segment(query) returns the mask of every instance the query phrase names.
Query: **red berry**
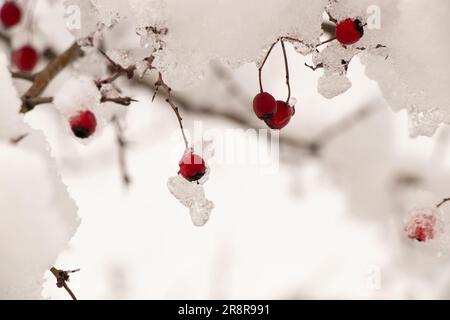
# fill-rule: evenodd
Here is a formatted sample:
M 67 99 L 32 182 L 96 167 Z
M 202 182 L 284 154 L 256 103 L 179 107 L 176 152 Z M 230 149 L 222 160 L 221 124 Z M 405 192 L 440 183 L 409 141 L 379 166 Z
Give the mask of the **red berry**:
M 282 129 L 287 126 L 295 112 L 295 108 L 288 105 L 286 102 L 282 101 L 277 101 L 277 112 L 272 118 L 265 121 L 266 123 L 271 129 L 278 130 Z
M 87 110 L 79 113 L 73 117 L 69 120 L 71 128 L 75 136 L 81 139 L 85 139 L 90 137 L 95 131 L 97 126 L 97 122 L 95 116 L 91 111 Z
M 13 51 L 12 56 L 12 61 L 16 67 L 22 71 L 29 72 L 33 70 L 37 63 L 39 58 L 39 56 L 37 52 L 33 47 L 29 45 L 26 45 L 22 47 Z
M 430 214 L 422 211 L 418 211 L 416 212 L 412 212 L 409 216 L 405 226 L 405 231 L 407 232 L 408 238 L 422 242 L 434 239 L 436 235 L 440 230 L 440 221 L 438 221 L 438 216 L 434 214 Z
M 180 169 L 178 174 L 182 175 L 185 179 L 192 182 L 200 180 L 204 176 L 206 172 L 206 165 L 204 160 L 199 156 L 191 152 L 187 152 L 183 157 L 179 163 Z
M 357 19 L 353 20 L 349 18 L 338 23 L 336 27 L 336 37 L 339 42 L 345 45 L 349 45 L 353 44 L 357 42 L 361 39 L 364 34 L 364 30 L 361 21 Z
M 20 22 L 22 14 L 20 7 L 14 2 L 12 1 L 8 1 L 3 4 L 3 5 L 0 10 L 0 20 L 6 29 L 12 27 Z
M 255 96 L 253 101 L 253 105 L 254 111 L 258 118 L 262 120 L 266 120 L 271 118 L 275 114 L 277 110 L 277 106 L 276 101 L 274 97 L 268 93 L 264 92 L 263 92 Z

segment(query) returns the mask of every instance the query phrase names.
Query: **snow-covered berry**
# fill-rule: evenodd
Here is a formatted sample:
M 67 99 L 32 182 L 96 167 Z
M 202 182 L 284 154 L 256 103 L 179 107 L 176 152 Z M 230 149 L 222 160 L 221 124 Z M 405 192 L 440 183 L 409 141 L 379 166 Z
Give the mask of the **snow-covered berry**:
M 4 27 L 6 28 L 10 28 L 16 25 L 21 21 L 22 13 L 21 8 L 17 5 L 15 1 L 6 1 L 3 5 L 0 10 L 0 20 Z
M 39 55 L 35 48 L 30 45 L 26 45 L 17 49 L 12 52 L 12 61 L 15 66 L 20 70 L 26 72 L 31 72 L 35 67 L 39 59 Z
M 288 125 L 291 119 L 295 113 L 295 108 L 287 104 L 286 102 L 282 101 L 277 101 L 277 110 L 275 114 L 271 119 L 265 120 L 266 123 L 271 129 L 278 130 L 282 129 Z
M 407 217 L 405 221 L 405 225 L 404 229 L 407 234 L 408 238 L 414 240 L 421 242 L 426 242 L 435 239 L 439 234 L 443 232 L 442 229 L 444 224 L 438 210 L 431 208 L 424 208 L 422 209 L 415 209 L 410 212 Z
M 95 131 L 97 126 L 97 121 L 95 116 L 90 110 L 85 110 L 70 118 L 69 122 L 73 133 L 77 137 L 81 139 L 86 139 L 90 137 Z
M 192 152 L 187 152 L 183 157 L 179 163 L 180 169 L 178 173 L 187 180 L 192 182 L 200 180 L 204 176 L 206 172 L 206 164 L 203 158 L 197 155 Z
M 266 120 L 272 118 L 275 114 L 277 110 L 277 104 L 275 99 L 271 94 L 264 92 L 261 93 L 257 95 L 256 95 L 253 101 L 253 107 L 254 111 L 258 118 L 262 120 Z
M 353 44 L 357 42 L 361 39 L 364 34 L 364 29 L 361 21 L 357 19 L 354 20 L 349 18 L 338 23 L 336 27 L 336 37 L 339 42 L 345 45 L 349 45 Z

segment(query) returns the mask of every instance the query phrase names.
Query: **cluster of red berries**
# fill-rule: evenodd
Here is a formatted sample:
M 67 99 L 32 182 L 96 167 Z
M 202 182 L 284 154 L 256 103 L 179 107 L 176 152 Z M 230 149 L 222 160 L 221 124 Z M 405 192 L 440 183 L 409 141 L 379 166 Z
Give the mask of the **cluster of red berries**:
M 25 45 L 21 47 L 16 49 L 12 53 L 12 63 L 21 71 L 26 72 L 30 72 L 34 69 L 37 64 L 39 59 L 39 55 L 37 51 L 33 46 L 29 45 Z M 22 11 L 18 4 L 14 1 L 6 1 L 0 9 L 0 20 L 3 26 L 7 29 L 11 28 L 19 24 L 22 18 Z
M 184 155 L 180 161 L 179 164 L 180 169 L 178 173 L 180 175 L 188 181 L 193 182 L 200 180 L 206 173 L 207 167 L 206 169 L 206 164 L 203 158 L 196 154 L 191 151 L 187 151 Z
M 270 94 L 266 92 L 262 92 L 256 96 L 253 101 L 253 107 L 254 111 L 258 118 L 266 122 L 266 123 L 271 129 L 278 130 L 282 129 L 287 126 L 291 119 L 295 113 L 295 108 L 291 106 L 287 103 L 283 101 L 276 101 L 274 97 Z
M 89 109 L 84 111 L 80 112 L 74 116 L 69 119 L 71 129 L 75 136 L 81 139 L 86 139 L 90 137 L 95 132 L 97 125 L 97 121 L 95 116 Z

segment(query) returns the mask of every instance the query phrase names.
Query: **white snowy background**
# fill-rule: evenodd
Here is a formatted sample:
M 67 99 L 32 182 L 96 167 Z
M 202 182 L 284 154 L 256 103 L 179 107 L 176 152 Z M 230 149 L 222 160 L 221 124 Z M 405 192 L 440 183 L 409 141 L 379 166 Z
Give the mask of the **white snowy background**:
M 313 71 L 303 66 L 314 62 L 309 54 L 305 57 L 288 45 L 293 93 L 297 100 L 297 114 L 280 136 L 296 140 L 310 139 L 359 108 L 373 107 L 375 112 L 332 139 L 317 158 L 301 149 L 281 144 L 281 160 L 278 173 L 262 175 L 256 164 L 212 162 L 206 193 L 215 206 L 208 224 L 202 228 L 194 227 L 186 210 L 167 190 L 167 179 L 175 175 L 183 149 L 174 113 L 161 97 L 151 104 L 153 93 L 147 88 L 120 81 L 123 92 L 139 101 L 128 107 L 108 105 L 124 117 L 127 164 L 132 181 L 128 189 L 123 186 L 119 172 L 115 132 L 106 124 L 87 145 L 74 140 L 55 105 L 41 105 L 21 119 L 10 120 L 26 127 L 14 127 L 15 132 L 33 129 L 32 134 L 16 147 L 2 142 L 0 176 L 0 298 L 35 298 L 68 299 L 67 292 L 56 287 L 53 275 L 48 271 L 40 283 L 40 274 L 52 264 L 62 269 L 81 268 L 81 272 L 72 276 L 70 286 L 79 299 L 259 299 L 312 298 L 413 299 L 450 298 L 450 258 L 445 251 L 450 243 L 438 249 L 411 242 L 403 231 L 403 220 L 413 205 L 418 191 L 427 190 L 440 199 L 450 196 L 450 129 L 445 125 L 433 132 L 449 115 L 449 84 L 448 1 L 340 1 L 345 9 L 375 3 L 386 6 L 386 29 L 380 34 L 368 35 L 368 46 L 378 43 L 391 45 L 392 65 L 384 63 L 385 56 L 370 55 L 353 58 L 347 75 L 353 85 L 348 91 L 330 100 L 317 93 L 323 70 Z M 251 100 L 258 91 L 257 69 L 252 61 L 281 33 L 299 34 L 310 42 L 319 36 L 324 1 L 298 1 L 298 7 L 290 1 L 265 1 L 260 10 L 255 10 L 256 1 L 235 5 L 246 14 L 255 13 L 254 24 L 236 17 L 235 28 L 250 28 L 248 34 L 228 31 L 196 29 L 202 24 L 208 25 L 219 16 L 226 22 L 237 14 L 216 9 L 229 7 L 226 1 L 217 1 L 218 8 L 200 0 L 193 1 L 191 11 L 203 4 L 205 13 L 193 26 L 184 1 L 145 1 L 149 6 L 167 2 L 166 12 L 185 12 L 187 16 L 178 23 L 184 34 L 169 34 L 167 54 L 159 62 L 180 96 L 192 106 L 192 113 L 180 106 L 186 128 L 192 130 L 196 121 L 201 121 L 204 130 L 213 129 L 222 132 L 243 127 L 222 117 L 204 113 L 204 108 L 234 114 L 258 127 L 262 125 L 251 111 Z M 73 35 L 64 30 L 63 1 L 36 1 L 36 46 L 49 45 L 57 51 L 65 50 L 73 41 Z M 0 75 L 2 96 L 0 138 L 9 138 L 11 123 L 4 121 L 9 106 L 20 106 L 6 68 L 8 49 L 1 43 Z M 265 87 L 277 97 L 285 97 L 284 68 L 281 50 L 277 46 L 264 71 Z M 115 49 L 128 49 L 141 39 L 126 36 L 134 27 L 125 21 L 107 32 L 105 43 Z M 49 90 L 60 95 L 76 73 L 85 72 L 80 60 L 74 67 L 59 76 Z M 288 16 L 273 27 L 260 23 L 271 16 L 292 11 L 291 5 L 296 9 L 308 8 L 308 13 Z M 96 1 L 95 5 L 111 8 L 126 1 Z M 52 193 L 58 193 L 54 211 L 45 210 Z M 36 156 L 36 140 L 48 154 Z M 15 80 L 17 91 L 22 92 L 28 83 Z M 185 51 L 192 43 L 201 53 Z M 84 68 L 89 69 L 96 61 L 84 61 Z M 317 20 L 319 31 L 307 28 Z M 256 148 L 258 141 L 249 141 L 248 148 Z M 222 152 L 239 152 L 232 146 Z M 167 23 L 176 29 L 176 18 Z M 56 180 L 58 174 L 68 191 Z M 134 0 L 128 2 L 137 5 L 145 2 Z M 71 91 L 75 97 L 84 93 Z M 312 20 L 301 22 L 305 15 Z M 91 68 L 91 75 L 100 70 Z

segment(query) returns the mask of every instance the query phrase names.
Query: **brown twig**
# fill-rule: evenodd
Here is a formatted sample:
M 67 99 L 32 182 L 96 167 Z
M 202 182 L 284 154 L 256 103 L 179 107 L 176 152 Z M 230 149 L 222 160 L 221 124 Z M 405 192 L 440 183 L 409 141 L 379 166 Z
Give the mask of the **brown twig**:
M 22 107 L 27 109 L 28 110 L 32 110 L 37 106 L 43 104 L 45 104 L 52 103 L 54 99 L 52 98 L 54 97 L 36 97 L 34 98 L 28 98 L 23 100 L 23 105 Z
M 112 102 L 121 105 L 126 106 L 130 106 L 132 102 L 138 102 L 138 101 L 129 97 L 117 97 L 111 98 L 113 97 L 102 96 L 101 99 L 101 103 Z
M 436 205 L 436 209 L 437 208 L 439 209 L 440 208 L 446 203 L 450 201 L 450 198 L 444 198 L 440 203 Z
M 304 65 L 314 71 L 318 70 L 316 69 L 324 68 L 324 67 L 323 63 L 321 63 L 315 66 L 312 66 L 306 63 Z
M 67 283 L 70 279 L 70 274 L 73 273 L 78 272 L 81 270 L 79 269 L 70 271 L 66 271 L 60 270 L 54 267 L 53 266 L 50 270 L 55 277 L 57 281 L 56 285 L 57 285 L 58 288 L 64 288 L 73 300 L 77 300 L 76 296 L 75 295 L 70 288 Z
M 118 152 L 119 166 L 122 179 L 124 186 L 127 187 L 130 185 L 131 181 L 130 175 L 129 175 L 127 167 L 126 154 L 127 143 L 124 137 L 123 129 L 118 118 L 115 115 L 112 119 L 112 124 L 113 122 L 116 135 L 116 139 L 118 147 Z
M 35 74 L 31 74 L 26 72 L 16 71 L 18 72 L 10 71 L 12 78 L 17 79 L 26 80 L 31 82 L 35 81 L 36 77 L 36 75 Z
M 38 73 L 35 77 L 32 85 L 27 92 L 23 95 L 22 99 L 22 103 L 21 112 L 24 113 L 31 111 L 37 104 L 32 103 L 29 101 L 39 97 L 45 90 L 51 81 L 66 67 L 76 59 L 82 55 L 81 47 L 76 43 L 74 43 L 64 52 L 49 63 L 45 69 Z
M 166 91 L 166 100 L 165 100 L 171 107 L 175 113 L 178 120 L 179 125 L 183 138 L 185 144 L 186 150 L 189 149 L 189 144 L 184 128 L 183 124 L 183 120 L 180 114 L 178 106 L 175 103 L 172 97 L 172 90 L 164 81 L 161 73 L 159 73 L 158 80 L 155 84 L 156 89 L 155 90 L 156 95 L 161 87 L 162 88 Z
M 28 133 L 24 134 L 23 134 L 15 138 L 12 138 L 9 140 L 10 144 L 15 145 L 16 145 L 22 141 L 22 140 L 28 136 Z

